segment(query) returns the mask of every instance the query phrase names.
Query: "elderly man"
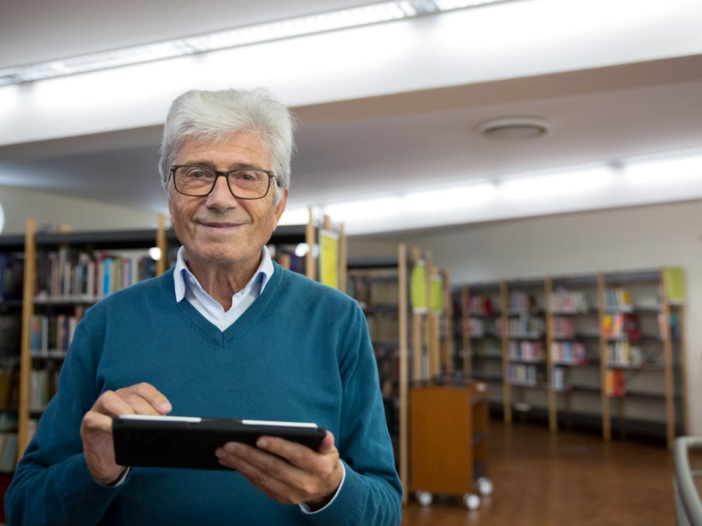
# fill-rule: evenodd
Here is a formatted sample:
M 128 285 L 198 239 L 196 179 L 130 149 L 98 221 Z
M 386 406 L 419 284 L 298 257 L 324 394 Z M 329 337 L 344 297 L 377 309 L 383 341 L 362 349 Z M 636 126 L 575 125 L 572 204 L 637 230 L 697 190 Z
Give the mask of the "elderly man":
M 174 270 L 114 294 L 90 309 L 80 324 L 62 370 L 58 392 L 49 405 L 7 491 L 6 504 L 9 524 L 244 525 L 398 525 L 402 489 L 397 477 L 378 384 L 377 371 L 364 316 L 354 301 L 338 292 L 290 272 L 273 263 L 265 246 L 286 207 L 294 123 L 288 111 L 264 91 L 226 91 L 214 92 L 188 91 L 172 104 L 164 131 L 160 166 L 162 182 L 168 194 L 171 221 L 182 244 Z M 314 422 L 329 430 L 318 451 L 276 437 L 261 437 L 255 447 L 229 442 L 211 453 L 229 470 L 215 471 L 128 467 L 115 464 L 111 419 L 123 414 L 168 415 L 210 416 L 264 420 Z

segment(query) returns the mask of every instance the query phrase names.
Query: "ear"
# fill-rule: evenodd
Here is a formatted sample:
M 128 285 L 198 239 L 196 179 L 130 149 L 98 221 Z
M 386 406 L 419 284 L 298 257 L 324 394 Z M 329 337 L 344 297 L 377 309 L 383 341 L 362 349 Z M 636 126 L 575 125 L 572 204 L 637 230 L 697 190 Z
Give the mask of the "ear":
M 282 215 L 285 210 L 287 201 L 288 194 L 288 190 L 286 189 L 282 191 L 282 194 L 276 207 L 274 212 L 275 218 L 275 223 L 277 227 L 277 225 Z

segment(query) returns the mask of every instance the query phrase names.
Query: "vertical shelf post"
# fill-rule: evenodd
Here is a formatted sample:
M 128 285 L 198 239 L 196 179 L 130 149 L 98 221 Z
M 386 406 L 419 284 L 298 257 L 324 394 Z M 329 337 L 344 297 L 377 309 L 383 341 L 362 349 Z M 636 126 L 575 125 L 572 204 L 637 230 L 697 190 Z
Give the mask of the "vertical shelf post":
M 24 272 L 21 341 L 20 362 L 18 434 L 17 463 L 21 459 L 28 444 L 29 397 L 31 369 L 30 334 L 30 321 L 34 313 L 34 290 L 36 262 L 36 246 L 35 241 L 36 223 L 34 219 L 27 219 L 25 237 L 25 255 Z
M 675 420 L 674 387 L 673 368 L 672 347 L 670 325 L 670 309 L 668 291 L 665 284 L 664 273 L 661 271 L 661 279 L 663 283 L 661 313 L 663 320 L 661 324 L 664 350 L 665 384 L 666 427 L 666 437 L 668 449 L 672 451 L 674 445 L 675 435 Z
M 316 242 L 315 227 L 314 223 L 313 210 L 312 206 L 308 206 L 309 216 L 306 231 L 306 243 L 309 247 L 306 256 L 306 276 L 312 280 L 316 280 L 316 264 L 314 256 L 314 246 Z
M 685 305 L 679 305 L 679 343 L 680 365 L 680 373 L 682 381 L 681 391 L 682 397 L 682 403 L 683 435 L 690 435 L 689 426 L 688 408 L 687 399 L 688 394 L 687 387 L 687 366 L 686 351 L 687 351 L 685 343 L 686 339 L 685 335 L 686 333 L 686 312 Z
M 417 312 L 413 309 L 412 318 L 412 359 L 413 363 L 412 372 L 412 379 L 415 383 L 421 380 L 422 362 L 422 317 L 421 313 Z M 411 259 L 412 267 L 413 269 L 421 258 L 421 253 L 418 247 L 413 247 L 411 253 Z
M 502 280 L 500 284 L 501 312 L 500 321 L 501 319 L 501 335 L 502 351 L 503 373 L 503 396 L 504 418 L 505 423 L 510 424 L 512 423 L 511 385 L 509 375 L 509 315 L 510 307 L 506 281 Z
M 168 254 L 165 227 L 165 216 L 162 212 L 158 217 L 158 227 L 156 241 L 156 245 L 160 250 L 160 257 L 156 265 L 156 276 L 161 276 L 166 270 L 166 261 Z
M 607 346 L 607 341 L 604 332 L 604 321 L 606 310 L 605 293 L 606 295 L 604 273 L 598 272 L 598 300 L 599 314 L 598 318 L 599 322 L 600 350 L 600 366 L 601 388 L 602 412 L 602 427 L 603 439 L 607 441 L 611 440 L 610 401 L 606 386 L 608 365 Z
M 556 393 L 553 386 L 553 362 L 551 348 L 552 348 L 554 332 L 554 322 L 553 313 L 551 307 L 551 298 L 553 291 L 552 279 L 546 276 L 545 283 L 545 296 L 546 318 L 546 343 L 545 347 L 546 359 L 546 375 L 548 390 L 549 426 L 550 431 L 557 431 L 558 427 L 557 416 L 557 400 Z
M 453 307 L 452 294 L 450 280 L 450 273 L 447 269 L 443 274 L 444 306 L 445 328 L 445 337 L 443 349 L 443 369 L 449 375 L 453 373 L 454 367 L 453 359 L 454 355 L 453 348 Z
M 463 371 L 468 378 L 472 372 L 472 355 L 470 327 L 469 295 L 470 291 L 468 285 L 463 285 L 460 290 L 461 312 L 461 325 L 462 343 Z
M 408 298 L 408 284 L 407 251 L 406 245 L 402 243 L 398 245 L 398 261 L 399 287 L 398 291 L 399 323 L 399 398 L 400 410 L 399 420 L 400 428 L 400 444 L 399 449 L 400 459 L 400 478 L 402 486 L 405 490 L 403 494 L 403 505 L 408 504 L 408 451 L 409 447 L 408 432 L 408 402 L 409 398 L 408 393 L 409 382 L 408 365 L 408 313 L 409 309 Z
M 347 292 L 347 261 L 348 257 L 347 236 L 346 238 L 344 223 L 340 223 L 339 240 L 339 289 L 343 292 Z

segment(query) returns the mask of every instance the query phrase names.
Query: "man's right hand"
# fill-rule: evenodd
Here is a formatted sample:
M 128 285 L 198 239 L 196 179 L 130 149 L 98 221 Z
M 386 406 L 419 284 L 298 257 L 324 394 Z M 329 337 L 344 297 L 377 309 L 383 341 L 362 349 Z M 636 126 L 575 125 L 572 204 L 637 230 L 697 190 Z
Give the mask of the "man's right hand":
M 114 391 L 106 391 L 98 398 L 93 406 L 85 415 L 82 421 L 80 432 L 87 466 L 92 476 L 97 482 L 107 485 L 112 483 L 119 478 L 126 468 L 115 463 L 112 429 L 112 421 L 114 417 L 126 414 L 165 415 L 169 413 L 172 408 L 167 398 L 154 387 L 147 383 L 141 383 Z

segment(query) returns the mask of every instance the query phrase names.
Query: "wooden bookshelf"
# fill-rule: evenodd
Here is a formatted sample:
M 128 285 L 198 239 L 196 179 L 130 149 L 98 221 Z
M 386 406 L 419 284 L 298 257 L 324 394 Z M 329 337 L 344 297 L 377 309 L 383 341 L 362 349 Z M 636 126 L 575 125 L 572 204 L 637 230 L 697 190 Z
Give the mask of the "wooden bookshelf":
M 562 427 L 599 427 L 605 440 L 635 434 L 662 439 L 671 447 L 675 437 L 688 432 L 684 297 L 671 299 L 665 277 L 675 275 L 676 269 L 657 269 L 644 271 L 604 272 L 572 276 L 545 277 L 537 280 L 506 280 L 491 284 L 470 283 L 455 289 L 455 296 L 461 304 L 460 322 L 464 328 L 471 318 L 490 319 L 482 313 L 468 313 L 466 307 L 488 288 L 499 291 L 503 332 L 497 338 L 483 334 L 476 338 L 462 331 L 461 338 L 464 372 L 474 378 L 502 385 L 502 400 L 495 397 L 495 391 L 489 391 L 493 410 L 499 402 L 505 422 L 511 423 L 515 409 L 524 417 L 546 421 L 553 432 Z M 510 380 L 510 366 L 544 368 L 543 375 L 536 383 Z M 480 364 L 499 359 L 495 350 L 485 354 L 481 349 L 489 339 L 502 347 L 502 375 Z M 544 319 L 544 331 L 530 334 L 512 320 L 520 315 Z M 522 290 L 535 296 L 528 313 L 515 312 L 513 292 Z M 515 341 L 523 341 L 528 349 L 533 342 L 544 342 L 544 355 L 527 357 L 515 352 Z
M 348 260 L 348 293 L 358 301 L 366 315 L 379 369 L 379 374 L 390 432 L 393 439 L 400 478 L 404 488 L 408 488 L 410 468 L 409 460 L 412 438 L 409 427 L 409 401 L 411 388 L 423 384 L 453 369 L 452 325 L 445 319 L 451 311 L 449 276 L 431 264 L 431 254 L 414 247 L 408 250 L 405 244 L 399 244 L 397 257 L 382 257 Z M 413 275 L 423 283 L 427 302 L 427 308 L 412 308 L 413 301 L 411 285 Z M 430 308 L 431 279 L 441 283 L 442 291 L 437 298 L 442 308 Z M 406 491 L 402 502 L 407 503 L 408 495 Z
M 414 329 L 421 326 L 410 313 L 410 276 L 419 256 L 419 249 L 408 250 L 405 244 L 399 244 L 396 257 L 381 257 L 350 259 L 347 264 L 347 293 L 358 301 L 366 316 L 379 370 L 379 376 L 389 430 L 392 439 L 401 482 L 406 488 L 408 474 L 409 426 L 408 406 L 410 374 L 415 375 L 415 365 L 410 369 L 409 347 L 415 348 L 416 340 Z M 408 503 L 406 494 L 402 503 Z

